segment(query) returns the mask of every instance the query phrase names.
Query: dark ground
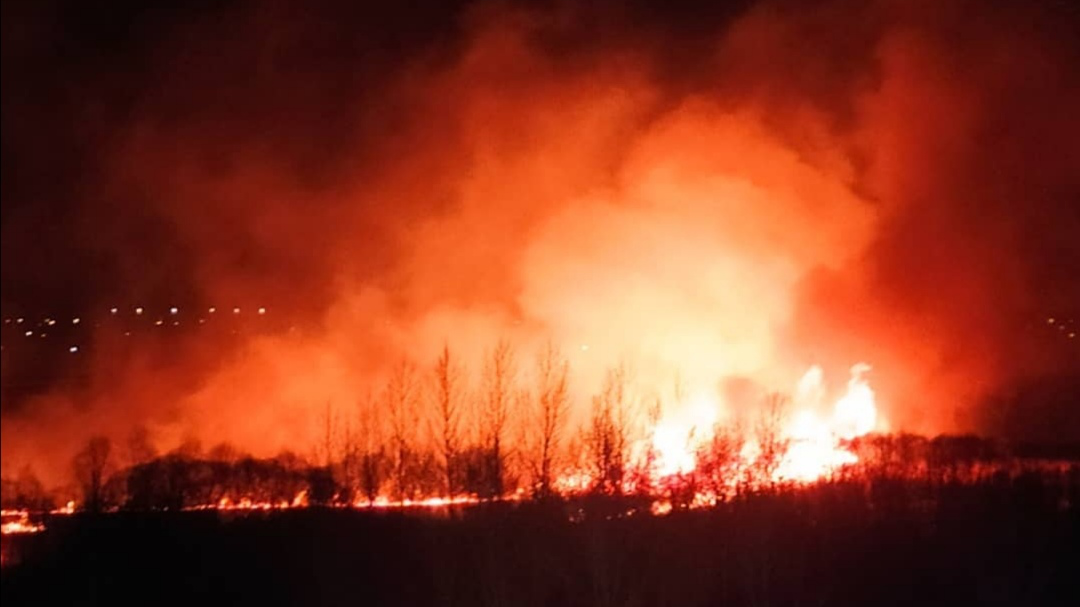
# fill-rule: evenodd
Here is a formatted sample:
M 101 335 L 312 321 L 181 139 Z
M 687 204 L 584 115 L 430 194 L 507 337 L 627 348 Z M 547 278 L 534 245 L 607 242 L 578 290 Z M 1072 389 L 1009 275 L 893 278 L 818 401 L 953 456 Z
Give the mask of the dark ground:
M 673 513 L 666 517 L 609 515 L 624 508 L 611 502 L 481 507 L 449 516 L 315 509 L 237 516 L 212 513 L 126 513 L 53 519 L 45 533 L 17 538 L 11 554 L 22 562 L 3 569 L 3 605 L 29 604 L 418 605 L 1080 605 L 1080 527 L 1076 485 L 1030 476 L 976 485 L 919 485 L 898 481 L 833 484 L 794 493 L 752 496 L 711 510 Z

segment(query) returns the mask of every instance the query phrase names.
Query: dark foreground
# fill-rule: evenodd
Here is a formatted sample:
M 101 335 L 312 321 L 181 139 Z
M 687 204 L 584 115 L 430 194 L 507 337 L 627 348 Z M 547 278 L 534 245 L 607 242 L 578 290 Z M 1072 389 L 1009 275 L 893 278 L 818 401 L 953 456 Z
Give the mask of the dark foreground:
M 836 484 L 794 493 L 752 496 L 708 511 L 675 512 L 667 516 L 614 516 L 612 502 L 477 508 L 447 516 L 313 509 L 238 516 L 213 513 L 128 513 L 55 519 L 45 533 L 5 540 L 18 563 L 9 561 L 3 572 L 3 604 L 154 605 L 744 605 L 1080 605 L 1080 530 L 1075 487 L 1048 486 L 1041 478 L 1021 479 L 1009 483 L 935 487 L 931 493 L 898 482 Z

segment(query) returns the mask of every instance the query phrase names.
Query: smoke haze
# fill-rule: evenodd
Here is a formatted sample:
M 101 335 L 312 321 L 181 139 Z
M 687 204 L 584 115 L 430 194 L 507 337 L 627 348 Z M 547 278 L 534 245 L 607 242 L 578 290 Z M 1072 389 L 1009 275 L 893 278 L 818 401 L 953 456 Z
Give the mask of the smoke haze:
M 608 368 L 625 361 L 642 393 L 668 395 L 677 381 L 692 393 L 716 393 L 735 377 L 789 392 L 809 365 L 820 364 L 837 387 L 855 362 L 866 361 L 890 428 L 932 433 L 954 431 L 1004 432 L 1017 419 L 1010 397 L 1049 377 L 1063 386 L 1035 416 L 1076 420 L 1077 343 L 1046 328 L 1047 319 L 1080 318 L 1080 140 L 1077 11 L 1066 3 L 771 3 L 674 10 L 567 3 L 438 5 L 404 13 L 304 3 L 205 6 L 180 13 L 118 6 L 98 9 L 5 5 L 3 41 L 3 273 L 5 317 L 50 306 L 51 313 L 106 313 L 110 306 L 268 307 L 273 329 L 243 338 L 198 334 L 166 343 L 148 337 L 137 349 L 115 335 L 94 334 L 82 375 L 3 406 L 4 473 L 30 462 L 42 476 L 62 479 L 71 456 L 92 433 L 122 438 L 136 425 L 146 426 L 161 450 L 194 438 L 206 446 L 226 442 L 262 455 L 311 447 L 327 402 L 347 411 L 402 357 L 427 366 L 445 342 L 477 373 L 483 353 L 502 337 L 513 342 L 524 374 L 540 344 L 552 339 L 570 359 L 575 407 L 585 407 Z

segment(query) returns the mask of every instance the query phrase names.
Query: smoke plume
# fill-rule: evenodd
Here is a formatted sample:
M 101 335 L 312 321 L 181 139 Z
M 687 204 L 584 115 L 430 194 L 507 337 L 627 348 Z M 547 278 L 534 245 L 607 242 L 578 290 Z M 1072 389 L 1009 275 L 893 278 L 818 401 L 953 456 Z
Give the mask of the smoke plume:
M 94 19 L 78 19 L 78 8 L 4 8 L 4 167 L 3 267 L 5 316 L 46 304 L 105 314 L 111 305 L 267 308 L 271 329 L 241 339 L 202 332 L 173 340 L 94 334 L 83 374 L 3 408 L 4 472 L 30 462 L 47 477 L 62 479 L 71 456 L 92 433 L 123 439 L 134 426 L 146 426 L 161 450 L 194 438 L 206 445 L 227 442 L 262 455 L 310 448 L 327 403 L 346 412 L 401 359 L 428 366 L 445 342 L 477 372 L 482 354 L 501 338 L 512 341 L 525 372 L 540 343 L 556 342 L 570 359 L 575 407 L 584 408 L 610 366 L 627 363 L 642 394 L 668 395 L 677 382 L 691 393 L 717 394 L 737 379 L 788 391 L 810 364 L 821 364 L 837 386 L 854 363 L 866 361 L 891 429 L 1001 433 L 1019 389 L 1050 377 L 1074 388 L 1078 346 L 1046 322 L 1080 317 L 1080 145 L 1080 57 L 1074 9 L 1056 4 L 825 1 L 673 10 L 563 3 L 540 7 L 484 2 L 403 13 L 290 2 L 164 11 L 101 8 Z

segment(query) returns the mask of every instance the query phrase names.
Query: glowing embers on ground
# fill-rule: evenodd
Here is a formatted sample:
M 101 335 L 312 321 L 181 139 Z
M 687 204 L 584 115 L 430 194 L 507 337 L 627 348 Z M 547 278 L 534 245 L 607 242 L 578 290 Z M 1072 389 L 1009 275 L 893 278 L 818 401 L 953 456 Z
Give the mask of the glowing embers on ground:
M 372 501 L 359 499 L 350 506 L 357 509 L 388 509 L 403 508 L 436 509 L 454 506 L 466 506 L 479 504 L 482 500 L 476 496 L 463 495 L 452 497 L 432 497 L 417 499 L 392 500 L 387 497 L 379 497 Z
M 32 511 L 24 509 L 5 509 L 0 511 L 0 535 L 10 535 L 39 533 L 46 529 L 44 523 L 35 520 L 31 516 L 41 515 L 42 511 Z M 76 506 L 74 501 L 68 501 L 64 506 L 50 510 L 48 514 L 56 516 L 70 515 L 75 512 Z
M 372 500 L 360 498 L 349 504 L 333 506 L 340 508 L 349 508 L 361 510 L 372 509 L 437 509 L 455 506 L 466 506 L 480 504 L 483 500 L 475 496 L 467 495 L 460 495 L 454 497 L 436 496 L 414 499 L 395 500 L 385 496 L 380 496 Z M 254 500 L 248 497 L 233 499 L 227 496 L 220 499 L 215 503 L 190 506 L 184 509 L 189 511 L 212 510 L 227 512 L 248 512 L 273 511 L 306 508 L 310 506 L 307 490 L 302 490 L 291 500 L 270 501 L 262 500 Z M 500 501 L 520 501 L 526 498 L 523 490 L 502 497 Z
M 30 512 L 26 510 L 4 510 L 0 512 L 0 535 L 9 535 L 37 533 L 45 530 L 44 524 L 33 522 L 30 517 Z

